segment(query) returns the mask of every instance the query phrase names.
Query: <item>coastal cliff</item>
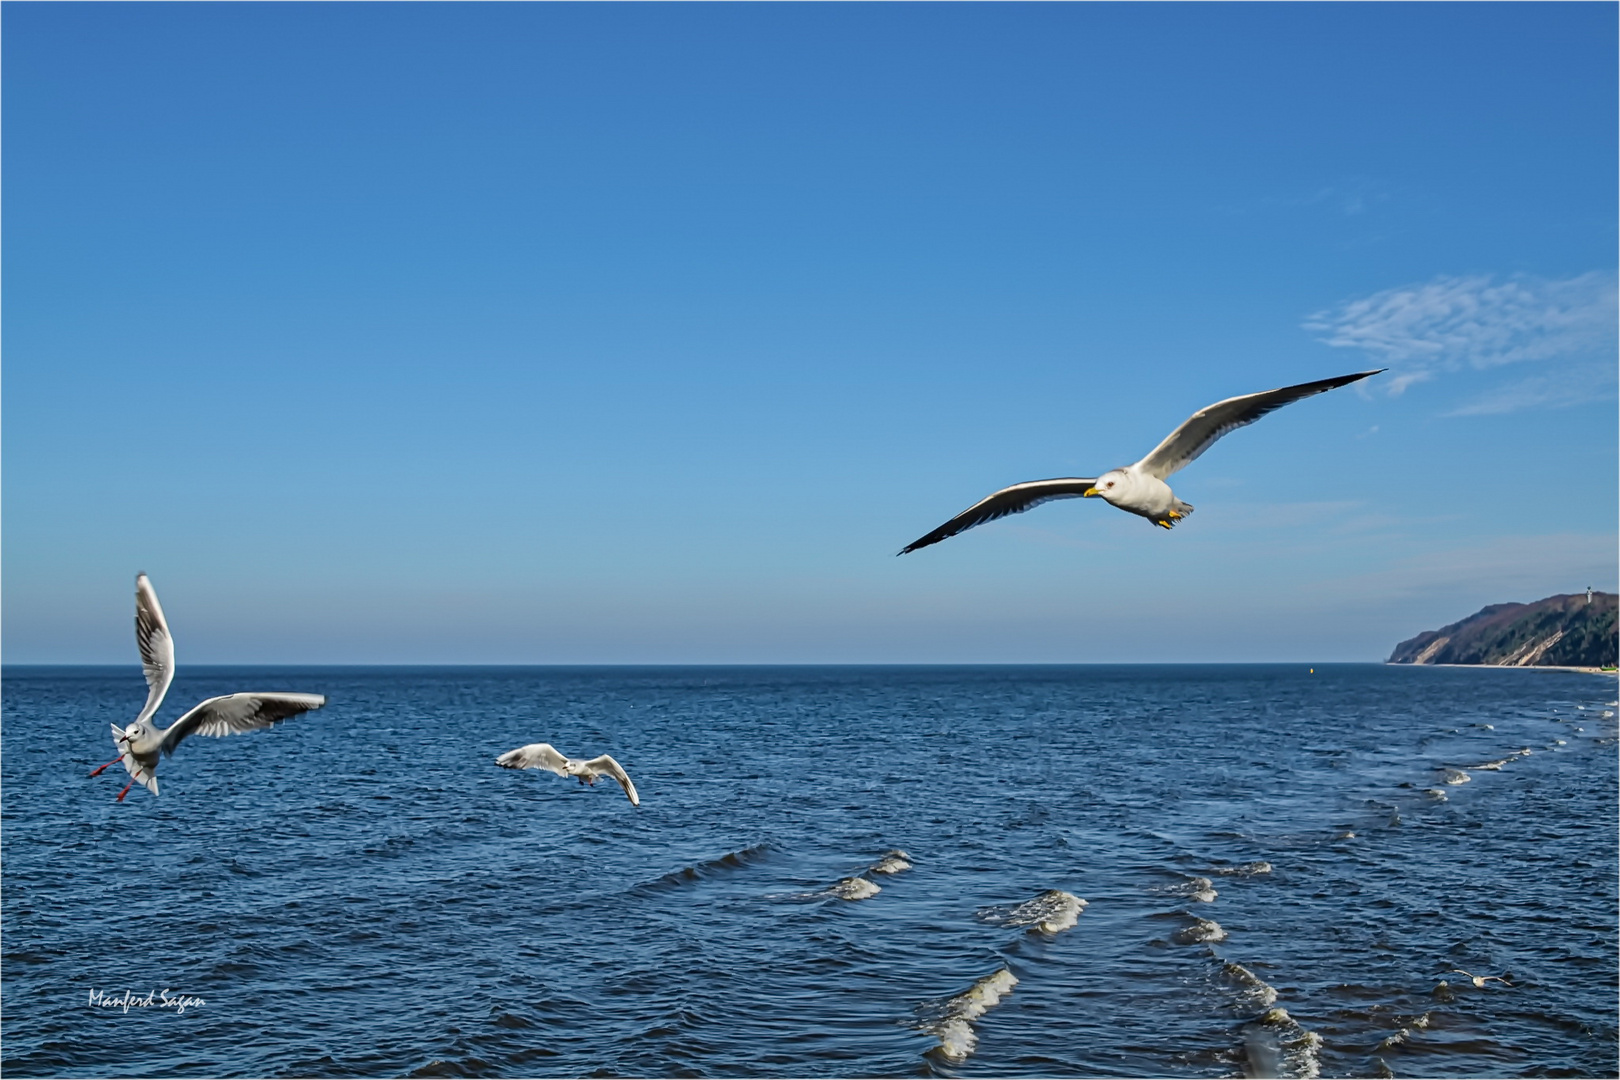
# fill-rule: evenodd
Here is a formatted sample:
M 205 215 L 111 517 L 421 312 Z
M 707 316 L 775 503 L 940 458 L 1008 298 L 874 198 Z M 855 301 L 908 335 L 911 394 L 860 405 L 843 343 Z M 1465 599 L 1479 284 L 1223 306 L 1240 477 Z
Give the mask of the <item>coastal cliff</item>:
M 1583 593 L 1554 596 L 1528 604 L 1511 603 L 1488 606 L 1472 616 L 1435 631 L 1427 631 L 1399 644 L 1389 658 L 1388 663 L 1592 667 L 1613 666 L 1617 663 L 1616 593 Z

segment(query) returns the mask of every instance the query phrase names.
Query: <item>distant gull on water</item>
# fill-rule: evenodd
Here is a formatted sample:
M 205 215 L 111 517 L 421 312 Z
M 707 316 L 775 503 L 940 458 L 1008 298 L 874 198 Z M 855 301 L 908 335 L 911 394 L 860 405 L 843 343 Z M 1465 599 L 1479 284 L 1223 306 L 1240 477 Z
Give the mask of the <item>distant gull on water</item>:
M 110 725 L 120 756 L 90 772 L 92 777 L 121 761 L 132 778 L 116 798 L 121 802 L 137 781 L 156 795 L 160 792 L 154 773 L 161 756 L 172 754 L 183 740 L 193 734 L 223 736 L 268 727 L 279 721 L 322 707 L 327 702 L 323 695 L 270 692 L 237 693 L 204 700 L 166 729 L 159 729 L 150 722 L 163 700 L 175 673 L 174 644 L 154 590 L 145 573 L 136 577 L 136 632 L 149 696 L 137 719 L 126 728 Z
M 1194 413 L 1142 460 L 1094 478 L 1059 478 L 1018 483 L 994 493 L 899 551 L 901 555 L 932 545 L 976 526 L 1057 499 L 1095 496 L 1169 530 L 1194 507 L 1176 498 L 1164 480 L 1192 462 L 1225 434 L 1247 425 L 1292 402 L 1364 379 L 1385 369 L 1377 369 L 1223 400 Z
M 634 806 L 639 806 L 639 797 L 629 776 L 614 758 L 606 754 L 588 760 L 568 758 L 548 743 L 535 743 L 504 753 L 495 760 L 497 765 L 515 769 L 541 768 L 563 776 L 577 777 L 581 784 L 594 785 L 597 778 L 604 775 L 609 776 L 619 783 Z

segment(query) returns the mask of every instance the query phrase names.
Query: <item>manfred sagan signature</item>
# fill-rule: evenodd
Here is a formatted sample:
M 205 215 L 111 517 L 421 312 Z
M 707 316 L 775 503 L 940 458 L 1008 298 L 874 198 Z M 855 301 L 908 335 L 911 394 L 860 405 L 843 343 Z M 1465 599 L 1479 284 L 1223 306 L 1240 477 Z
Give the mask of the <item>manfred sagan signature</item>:
M 147 1008 L 174 1009 L 178 1015 L 183 1015 L 187 1008 L 205 1006 L 205 1000 L 199 997 L 180 994 L 166 988 L 160 991 L 152 991 L 140 997 L 126 990 L 118 997 L 93 988 L 89 992 L 88 1006 L 94 1008 L 120 1008 L 125 1015 L 133 1008 Z

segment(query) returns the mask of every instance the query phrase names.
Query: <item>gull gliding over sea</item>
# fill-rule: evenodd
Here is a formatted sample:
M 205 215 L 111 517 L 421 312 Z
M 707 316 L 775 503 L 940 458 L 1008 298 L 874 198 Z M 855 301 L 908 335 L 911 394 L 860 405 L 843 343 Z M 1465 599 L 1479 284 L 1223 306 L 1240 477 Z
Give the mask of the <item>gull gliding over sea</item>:
M 93 778 L 111 765 L 122 762 L 132 778 L 116 798 L 121 802 L 136 782 L 142 783 L 156 796 L 159 790 L 154 773 L 161 755 L 170 755 L 188 735 L 222 736 L 268 727 L 276 722 L 324 706 L 326 699 L 322 695 L 271 692 L 237 693 L 205 700 L 164 730 L 149 722 L 159 707 L 174 676 L 175 662 L 173 641 L 154 589 L 144 572 L 136 578 L 136 636 L 150 695 L 138 716 L 127 728 L 111 725 L 112 735 L 121 755 L 89 773 Z
M 504 767 L 518 769 L 541 768 L 563 776 L 575 776 L 582 784 L 593 785 L 598 777 L 605 775 L 612 777 L 621 785 L 633 806 L 639 806 L 639 797 L 629 776 L 614 758 L 606 754 L 588 760 L 568 758 L 546 742 L 527 745 L 500 755 L 495 762 Z
M 1164 480 L 1195 460 L 1224 435 L 1294 401 L 1361 380 L 1387 369 L 1377 369 L 1226 399 L 1195 412 L 1141 461 L 1094 478 L 1059 478 L 1018 483 L 994 493 L 899 551 L 901 555 L 936 543 L 981 524 L 1058 499 L 1095 496 L 1169 530 L 1194 507 L 1176 498 Z

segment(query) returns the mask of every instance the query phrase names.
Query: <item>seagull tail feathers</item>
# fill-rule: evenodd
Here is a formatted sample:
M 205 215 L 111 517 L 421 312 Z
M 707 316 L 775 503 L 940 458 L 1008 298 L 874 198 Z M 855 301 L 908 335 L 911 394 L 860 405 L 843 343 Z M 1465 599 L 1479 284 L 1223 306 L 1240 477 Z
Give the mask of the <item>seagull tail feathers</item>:
M 1176 499 L 1162 518 L 1152 519 L 1153 523 L 1166 529 L 1171 529 L 1180 521 L 1192 513 L 1194 509 L 1192 505 Z

